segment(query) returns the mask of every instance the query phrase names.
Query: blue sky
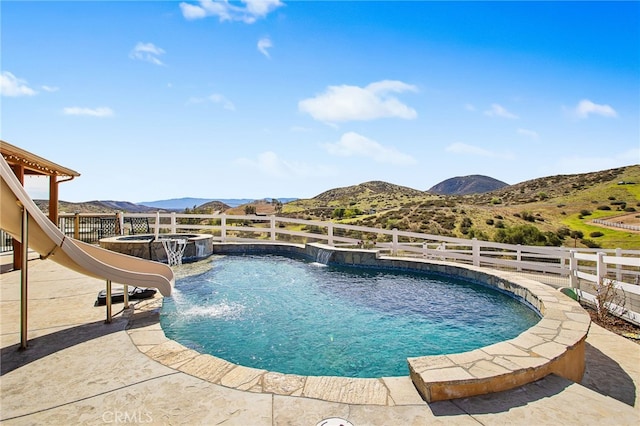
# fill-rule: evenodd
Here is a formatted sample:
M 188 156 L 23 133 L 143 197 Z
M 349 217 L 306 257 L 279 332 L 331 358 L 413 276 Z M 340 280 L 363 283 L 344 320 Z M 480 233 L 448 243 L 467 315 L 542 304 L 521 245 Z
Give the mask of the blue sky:
M 587 172 L 640 163 L 640 2 L 399 2 L 246 0 L 242 2 L 206 1 L 29 2 L 1 1 L 1 139 L 80 172 L 82 176 L 60 186 L 60 198 L 67 201 L 109 200 L 144 201 L 184 197 L 220 198 L 311 197 L 332 188 L 379 180 L 424 190 L 450 177 L 481 173 L 512 184 L 544 176 Z M 27 187 L 34 198 L 45 197 L 46 179 L 31 179 Z

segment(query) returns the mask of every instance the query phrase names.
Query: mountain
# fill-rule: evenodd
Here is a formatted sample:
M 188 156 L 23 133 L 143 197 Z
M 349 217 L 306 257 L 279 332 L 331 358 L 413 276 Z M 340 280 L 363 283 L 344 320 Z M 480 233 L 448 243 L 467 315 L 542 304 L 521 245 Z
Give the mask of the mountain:
M 199 211 L 206 211 L 210 210 L 212 212 L 217 212 L 215 211 L 223 212 L 229 209 L 230 207 L 229 205 L 224 203 L 220 201 L 214 200 L 216 201 L 211 201 L 198 206 L 197 207 Z
M 213 199 L 198 198 L 186 197 L 181 198 L 152 201 L 143 201 L 138 203 L 138 204 L 150 207 L 177 210 L 183 210 L 186 208 L 192 208 L 215 200 Z
M 353 200 L 374 197 L 379 195 L 398 196 L 409 196 L 409 197 L 426 195 L 423 191 L 410 188 L 381 181 L 371 181 L 356 185 L 332 189 L 324 192 L 314 197 L 313 200 L 322 201 L 332 201 L 340 199 L 346 199 Z
M 63 201 L 59 201 L 59 213 L 113 213 L 117 211 L 132 213 L 141 213 L 154 212 L 158 210 L 157 208 L 153 208 L 124 201 L 111 201 L 113 200 L 99 201 L 94 201 L 82 202 L 76 203 Z M 36 204 L 43 212 L 48 213 L 49 204 L 49 200 L 33 200 Z
M 427 191 L 434 194 L 447 195 L 463 195 L 490 192 L 508 186 L 508 184 L 490 177 L 481 175 L 470 175 L 468 176 L 455 177 L 447 179 L 435 185 Z
M 196 198 L 186 197 L 184 198 L 170 199 L 154 201 L 139 202 L 138 204 L 150 207 L 174 210 L 183 210 L 186 208 L 201 207 L 206 204 L 213 202 L 219 202 L 229 207 L 235 207 L 246 204 L 249 204 L 257 200 L 254 199 L 224 199 Z M 296 200 L 296 198 L 278 198 L 282 203 L 286 203 L 290 201 Z M 271 201 L 271 198 L 265 198 L 265 200 Z M 214 210 L 221 210 L 218 208 L 214 208 Z

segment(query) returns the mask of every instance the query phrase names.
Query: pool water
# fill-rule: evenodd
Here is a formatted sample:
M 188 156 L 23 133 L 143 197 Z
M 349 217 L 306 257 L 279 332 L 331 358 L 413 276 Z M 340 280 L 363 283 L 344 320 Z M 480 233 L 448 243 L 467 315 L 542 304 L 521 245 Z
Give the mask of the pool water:
M 384 270 L 333 267 L 275 255 L 247 256 L 213 256 L 209 269 L 177 280 L 173 296 L 165 299 L 161 314 L 161 323 L 166 336 L 188 347 L 246 366 L 289 374 L 358 377 L 408 376 L 407 357 L 464 352 L 513 338 L 539 321 L 539 317 L 534 311 L 510 297 L 493 289 L 459 279 Z

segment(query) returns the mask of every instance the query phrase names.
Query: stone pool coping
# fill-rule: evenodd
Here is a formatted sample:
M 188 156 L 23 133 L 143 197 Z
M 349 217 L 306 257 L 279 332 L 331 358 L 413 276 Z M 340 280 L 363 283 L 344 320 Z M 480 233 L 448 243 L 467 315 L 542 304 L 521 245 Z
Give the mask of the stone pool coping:
M 187 348 L 165 336 L 159 322 L 159 312 L 163 301 L 160 297 L 135 306 L 142 312 L 130 316 L 127 332 L 137 348 L 151 358 L 169 367 L 219 385 L 244 391 L 303 397 L 350 404 L 387 405 L 385 406 L 416 404 L 419 398 L 413 389 L 407 386 L 409 378 L 423 399 L 428 402 L 473 396 L 511 389 L 540 379 L 552 373 L 576 382 L 581 380 L 585 367 L 585 342 L 591 321 L 587 312 L 576 302 L 557 290 L 533 280 L 507 272 L 423 259 L 380 256 L 378 251 L 343 249 L 317 244 L 300 245 L 292 244 L 247 243 L 214 244 L 214 253 L 284 251 L 290 254 L 313 256 L 320 249 L 333 251 L 330 263 L 354 266 L 375 266 L 393 269 L 433 272 L 448 275 L 455 275 L 473 281 L 481 282 L 511 294 L 535 308 L 542 317 L 538 323 L 515 338 L 468 352 L 446 355 L 408 358 L 410 377 L 387 377 L 371 379 L 283 374 L 234 364 L 222 359 Z

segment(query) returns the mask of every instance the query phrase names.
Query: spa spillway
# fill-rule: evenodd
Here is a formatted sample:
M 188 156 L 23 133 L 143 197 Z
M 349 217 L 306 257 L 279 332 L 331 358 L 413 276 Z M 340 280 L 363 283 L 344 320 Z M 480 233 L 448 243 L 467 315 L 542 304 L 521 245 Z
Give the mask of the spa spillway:
M 167 263 L 168 259 L 167 252 L 163 244 L 163 240 L 171 240 L 175 241 L 186 240 L 186 244 L 182 260 L 184 262 L 190 262 L 199 260 L 210 256 L 213 252 L 213 236 L 205 234 L 159 234 L 157 240 L 155 235 L 151 234 L 142 234 L 138 235 L 119 236 L 101 239 L 99 243 L 101 247 L 116 252 L 150 260 Z

